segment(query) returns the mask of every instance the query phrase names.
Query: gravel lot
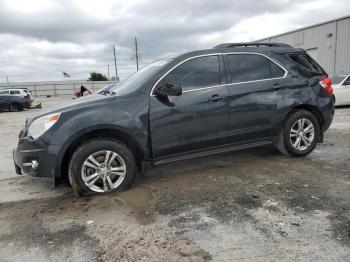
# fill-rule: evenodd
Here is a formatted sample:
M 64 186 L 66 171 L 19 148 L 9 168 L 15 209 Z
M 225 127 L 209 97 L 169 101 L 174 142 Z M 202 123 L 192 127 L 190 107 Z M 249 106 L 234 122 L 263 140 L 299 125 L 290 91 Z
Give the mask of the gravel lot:
M 11 153 L 17 142 L 17 135 L 26 118 L 40 109 L 14 113 L 0 112 L 0 209 L 0 261 L 171 261 L 349 261 L 350 249 L 350 108 L 336 108 L 335 120 L 325 136 L 325 143 L 318 145 L 313 153 L 303 158 L 288 158 L 279 154 L 274 148 L 268 147 L 231 153 L 191 160 L 160 166 L 151 170 L 128 191 L 116 194 L 80 198 L 75 196 L 69 187 L 54 188 L 52 179 L 15 176 Z M 63 99 L 41 99 L 44 109 L 62 103 Z

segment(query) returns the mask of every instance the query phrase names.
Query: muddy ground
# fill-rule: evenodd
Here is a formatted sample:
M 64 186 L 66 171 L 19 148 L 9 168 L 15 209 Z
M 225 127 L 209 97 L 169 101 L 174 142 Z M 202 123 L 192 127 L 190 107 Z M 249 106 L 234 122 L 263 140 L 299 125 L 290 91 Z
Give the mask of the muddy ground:
M 37 110 L 14 113 L 6 112 L 0 113 L 0 167 L 0 262 L 13 261 L 209 261 L 349 261 L 350 250 L 350 108 L 337 108 L 334 122 L 326 134 L 324 143 L 319 145 L 313 153 L 303 158 L 289 158 L 281 155 L 272 146 L 185 161 L 157 167 L 151 170 L 128 191 L 110 195 L 79 198 L 68 187 L 54 188 L 52 179 L 15 176 L 10 153 L 17 140 L 17 134 L 26 117 Z M 44 108 L 61 102 L 60 100 L 48 99 L 43 102 Z

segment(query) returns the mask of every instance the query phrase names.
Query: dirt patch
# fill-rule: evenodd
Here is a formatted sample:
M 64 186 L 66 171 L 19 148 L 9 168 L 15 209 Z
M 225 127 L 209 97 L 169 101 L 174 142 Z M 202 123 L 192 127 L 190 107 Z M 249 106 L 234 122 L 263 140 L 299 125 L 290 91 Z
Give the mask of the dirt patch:
M 335 122 L 325 136 L 325 142 L 317 146 L 313 153 L 303 158 L 289 158 L 281 155 L 272 147 L 267 147 L 184 161 L 157 167 L 151 170 L 129 190 L 118 194 L 80 198 L 73 195 L 70 188 L 53 188 L 53 184 L 47 179 L 37 179 L 23 176 L 13 178 L 13 164 L 10 154 L 0 161 L 5 168 L 1 171 L 0 192 L 0 245 L 1 261 L 32 261 L 195 261 L 213 260 L 218 261 L 348 261 L 350 254 L 350 145 L 350 108 L 336 110 Z M 3 151 L 9 153 L 14 136 L 1 142 Z M 20 127 L 16 120 L 13 124 L 10 116 L 3 120 L 14 130 Z

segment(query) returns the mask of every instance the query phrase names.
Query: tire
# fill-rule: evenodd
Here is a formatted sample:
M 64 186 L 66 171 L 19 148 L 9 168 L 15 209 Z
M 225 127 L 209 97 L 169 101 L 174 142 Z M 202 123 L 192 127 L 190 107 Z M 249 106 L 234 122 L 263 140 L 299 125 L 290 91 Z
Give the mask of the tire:
M 23 111 L 23 106 L 21 104 L 17 103 L 11 103 L 9 107 L 10 111 L 15 112 Z
M 74 191 L 79 195 L 102 194 L 124 190 L 130 187 L 136 176 L 138 170 L 134 156 L 128 147 L 118 140 L 96 138 L 85 143 L 76 149 L 71 158 L 69 165 L 68 175 L 69 181 Z
M 318 121 L 314 115 L 310 112 L 305 110 L 296 110 L 288 117 L 281 132 L 280 132 L 276 146 L 279 151 L 283 154 L 288 156 L 299 157 L 307 155 L 313 151 L 317 144 L 321 135 L 321 133 Z

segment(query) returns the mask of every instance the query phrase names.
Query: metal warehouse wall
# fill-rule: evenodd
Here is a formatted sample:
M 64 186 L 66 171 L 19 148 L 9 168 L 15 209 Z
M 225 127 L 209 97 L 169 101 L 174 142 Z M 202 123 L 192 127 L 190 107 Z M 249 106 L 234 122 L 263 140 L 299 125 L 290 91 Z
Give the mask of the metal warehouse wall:
M 303 28 L 287 33 L 258 40 L 258 42 L 268 41 L 269 42 L 279 42 L 291 44 L 293 46 L 305 49 L 329 74 L 338 73 L 350 72 L 350 16 L 348 16 L 312 26 Z
M 111 84 L 118 82 L 112 81 L 98 81 L 70 80 L 65 81 L 59 81 L 37 82 L 24 82 L 18 83 L 0 84 L 0 90 L 7 88 L 27 88 L 31 91 L 33 95 L 37 97 L 44 96 L 50 96 L 54 97 L 63 96 L 74 96 L 75 92 L 80 90 L 80 86 L 82 85 L 91 90 L 96 91 L 105 86 Z

